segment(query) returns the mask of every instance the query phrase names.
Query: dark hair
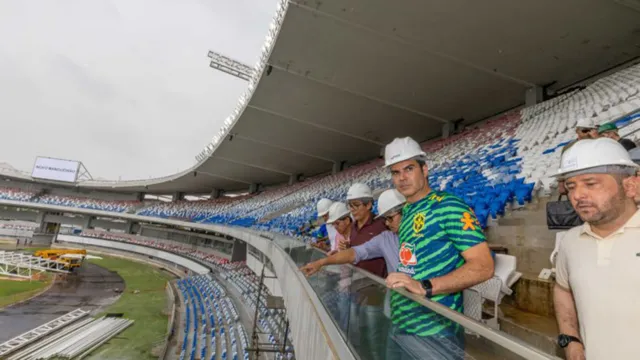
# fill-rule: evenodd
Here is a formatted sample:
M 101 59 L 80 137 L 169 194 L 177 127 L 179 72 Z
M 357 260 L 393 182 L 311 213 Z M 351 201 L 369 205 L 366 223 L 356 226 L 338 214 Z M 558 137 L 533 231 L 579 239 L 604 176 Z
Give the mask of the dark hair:
M 347 218 L 351 221 L 349 222 L 352 222 L 352 220 L 351 216 L 347 214 L 347 215 L 344 216 L 336 220 L 346 220 Z

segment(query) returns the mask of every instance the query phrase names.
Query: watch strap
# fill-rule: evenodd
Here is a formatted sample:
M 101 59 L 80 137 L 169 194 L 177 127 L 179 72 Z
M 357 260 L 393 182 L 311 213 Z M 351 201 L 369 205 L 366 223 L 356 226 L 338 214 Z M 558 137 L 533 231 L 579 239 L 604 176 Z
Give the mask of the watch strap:
M 576 342 L 582 344 L 581 340 L 575 336 L 563 334 L 558 335 L 558 344 L 561 348 L 565 348 L 566 347 L 572 342 Z
M 426 299 L 427 298 L 433 297 L 432 296 L 433 287 L 431 281 L 427 279 L 428 280 L 422 280 L 421 282 L 423 289 L 425 289 L 426 294 L 425 295 Z

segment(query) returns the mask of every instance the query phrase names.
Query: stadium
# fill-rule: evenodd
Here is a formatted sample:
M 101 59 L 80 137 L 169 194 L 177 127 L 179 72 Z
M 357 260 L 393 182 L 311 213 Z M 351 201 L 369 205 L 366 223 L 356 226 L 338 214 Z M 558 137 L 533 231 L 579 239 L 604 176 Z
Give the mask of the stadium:
M 640 5 L 637 1 L 481 2 L 280 1 L 257 64 L 252 68 L 211 52 L 212 67 L 247 81 L 247 89 L 228 118 L 188 169 L 156 179 L 123 181 L 94 180 L 81 160 L 38 157 L 31 173 L 3 164 L 0 171 L 0 314 L 0 359 L 360 359 L 423 359 L 421 343 L 391 351 L 394 325 L 386 303 L 398 296 L 428 310 L 438 323 L 459 327 L 465 343 L 461 348 L 442 343 L 429 349 L 432 359 L 563 359 L 553 299 L 556 256 L 565 231 L 549 228 L 546 208 L 558 198 L 561 186 L 556 178 L 564 148 L 573 141 L 587 118 L 592 127 L 614 124 L 620 137 L 635 142 L 640 136 Z M 496 262 L 492 277 L 462 291 L 463 313 L 402 288 L 389 289 L 383 278 L 350 264 L 328 266 L 309 278 L 299 268 L 328 255 L 318 245 L 318 206 L 321 198 L 344 203 L 353 184 L 366 184 L 372 193 L 372 209 L 378 209 L 380 193 L 395 187 L 391 172 L 385 165 L 385 145 L 408 135 L 424 150 L 430 187 L 456 196 L 469 206 L 477 220 L 469 225 L 483 234 Z

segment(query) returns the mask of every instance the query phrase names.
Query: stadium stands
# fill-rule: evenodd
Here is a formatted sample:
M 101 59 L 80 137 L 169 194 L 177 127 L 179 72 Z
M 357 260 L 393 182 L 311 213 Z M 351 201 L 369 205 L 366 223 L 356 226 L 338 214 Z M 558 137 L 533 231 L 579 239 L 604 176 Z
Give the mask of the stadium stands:
M 81 236 L 106 239 L 132 243 L 152 247 L 199 260 L 210 264 L 217 265 L 228 263 L 228 260 L 210 253 L 198 250 L 194 250 L 193 248 L 181 245 L 175 242 L 167 241 L 161 241 L 151 238 L 147 238 L 137 235 L 131 235 L 124 233 L 118 233 L 90 230 L 84 230 L 81 234 Z
M 537 195 L 549 195 L 557 185 L 551 176 L 556 169 L 562 147 L 575 137 L 574 128 L 579 118 L 588 117 L 598 124 L 614 121 L 621 129 L 621 134 L 636 140 L 640 122 L 635 122 L 640 116 L 640 64 L 600 79 L 581 90 L 575 90 L 531 107 L 512 112 L 444 139 L 428 142 L 423 146 L 429 157 L 430 181 L 433 187 L 456 194 L 472 206 L 482 226 L 487 226 L 489 219 L 504 215 L 508 209 L 522 206 Z M 367 163 L 352 167 L 335 175 L 318 176 L 290 186 L 285 185 L 253 195 L 204 201 L 155 202 L 137 211 L 140 215 L 160 217 L 178 217 L 205 223 L 221 223 L 277 232 L 292 236 L 300 235 L 300 227 L 315 215 L 314 203 L 320 198 L 343 199 L 348 188 L 353 182 L 364 182 L 377 191 L 391 187 L 390 177 L 377 159 Z M 0 198 L 88 208 L 119 212 L 128 211 L 141 204 L 136 202 L 108 201 L 45 195 L 34 199 L 34 194 L 14 189 L 0 188 Z
M 245 346 L 237 347 L 236 331 L 243 335 L 246 343 L 246 336 L 243 325 L 239 323 L 240 319 L 234 304 L 227 296 L 225 291 L 219 283 L 208 275 L 200 275 L 180 280 L 176 283 L 181 293 L 186 308 L 185 329 L 180 358 L 199 359 L 229 359 L 238 360 L 239 358 L 248 359 L 248 353 L 244 351 Z
M 37 201 L 40 203 L 53 205 L 66 206 L 113 212 L 130 212 L 134 210 L 136 206 L 140 205 L 141 203 L 137 201 L 114 201 L 94 199 L 79 197 L 60 196 L 50 195 L 43 195 L 38 197 Z
M 0 223 L 0 229 L 4 229 L 21 230 L 31 231 L 35 230 L 36 226 L 35 224 L 16 224 L 4 223 Z
M 248 359 L 249 354 L 242 350 L 247 347 L 247 335 L 240 321 L 239 311 L 221 284 L 210 275 L 197 275 L 178 281 L 177 286 L 181 293 L 186 312 L 180 359 Z M 226 281 L 230 283 L 242 297 L 243 302 L 251 312 L 255 311 L 259 279 L 243 262 L 231 263 L 226 259 L 182 246 L 174 242 L 163 242 L 151 239 L 146 239 L 132 235 L 88 230 L 81 232 L 82 236 L 121 241 L 144 245 L 179 254 L 188 257 L 197 259 L 208 264 Z M 286 315 L 284 311 L 268 310 L 263 296 L 258 309 L 262 317 L 259 324 L 262 331 L 268 334 L 268 340 L 275 345 L 284 338 Z M 291 335 L 289 334 L 287 343 L 291 344 Z M 285 359 L 293 359 L 292 354 Z M 290 345 L 287 350 L 293 350 Z
M 0 199 L 18 201 L 30 201 L 37 193 L 25 191 L 18 189 L 4 187 L 0 187 Z
M 209 275 L 198 275 L 179 280 L 177 284 L 182 296 L 186 312 L 180 359 L 231 359 L 236 360 L 249 358 L 249 353 L 243 350 L 248 346 L 247 335 L 235 305 L 219 282 Z M 247 273 L 248 268 L 240 263 L 220 265 L 221 275 L 238 289 L 242 289 L 244 299 L 251 309 L 255 311 L 255 297 L 257 293 L 257 279 Z M 267 311 L 264 302 L 261 302 L 261 313 L 260 326 L 261 330 L 269 334 L 268 339 L 274 344 L 283 337 L 284 319 L 284 312 Z M 294 358 L 290 354 L 287 359 Z

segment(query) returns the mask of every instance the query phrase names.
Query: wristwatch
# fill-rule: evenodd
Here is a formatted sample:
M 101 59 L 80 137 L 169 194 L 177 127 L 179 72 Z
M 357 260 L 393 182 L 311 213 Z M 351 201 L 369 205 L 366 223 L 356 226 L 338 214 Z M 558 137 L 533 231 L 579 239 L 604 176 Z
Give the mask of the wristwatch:
M 561 348 L 565 348 L 572 342 L 577 342 L 581 344 L 582 344 L 581 340 L 579 338 L 569 335 L 563 334 L 559 334 L 557 340 L 558 344 Z
M 425 297 L 428 298 L 432 297 L 432 289 L 433 287 L 431 281 L 427 279 L 428 280 L 421 280 L 420 282 L 423 288 L 426 292 Z

